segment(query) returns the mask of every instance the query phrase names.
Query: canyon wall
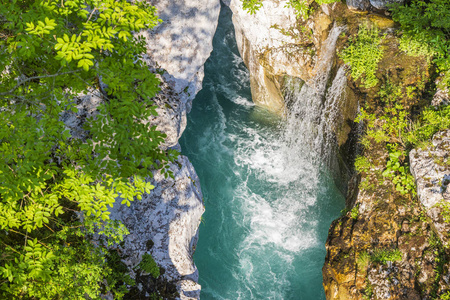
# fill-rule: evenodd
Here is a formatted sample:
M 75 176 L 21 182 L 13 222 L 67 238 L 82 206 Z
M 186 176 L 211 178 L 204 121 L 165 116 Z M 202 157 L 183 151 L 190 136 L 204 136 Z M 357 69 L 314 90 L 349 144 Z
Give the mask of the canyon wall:
M 155 290 L 166 299 L 199 299 L 201 287 L 198 283 L 198 272 L 192 258 L 198 238 L 198 229 L 204 209 L 203 200 L 199 180 L 192 165 L 187 157 L 180 155 L 176 161 L 169 164 L 174 176 L 166 178 L 159 172 L 154 172 L 151 182 L 155 187 L 150 193 L 135 201 L 128 207 L 120 204 L 120 198 L 112 210 L 112 217 L 122 221 L 128 228 L 131 234 L 127 235 L 121 248 L 125 263 L 139 286 L 129 294 L 132 299 L 148 299 Z M 170 0 L 166 1 L 148 1 L 158 9 L 157 13 L 162 23 L 152 30 L 139 33 L 147 39 L 147 52 L 146 61 L 149 67 L 159 75 L 161 91 L 154 100 L 158 107 L 158 116 L 149 121 L 167 136 L 164 148 L 180 149 L 178 141 L 186 126 L 186 115 L 190 110 L 195 95 L 201 89 L 203 77 L 203 66 L 212 49 L 212 41 L 217 25 L 220 8 L 220 0 L 214 1 Z M 156 279 L 141 273 L 135 273 L 136 268 L 146 253 L 151 254 L 161 270 L 161 276 Z

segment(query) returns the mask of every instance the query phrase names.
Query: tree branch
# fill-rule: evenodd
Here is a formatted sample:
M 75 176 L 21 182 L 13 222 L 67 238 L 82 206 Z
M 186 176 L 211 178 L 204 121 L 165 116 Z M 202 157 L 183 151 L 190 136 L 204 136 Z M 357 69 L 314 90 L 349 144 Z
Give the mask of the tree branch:
M 49 78 L 56 77 L 68 74 L 79 72 L 79 70 L 74 70 L 72 71 L 71 71 L 60 73 L 49 75 L 45 75 L 39 76 L 29 77 L 17 83 L 17 85 L 8 91 L 6 92 L 0 93 L 0 96 L 4 96 L 10 94 L 16 90 L 19 87 L 25 83 L 32 80 L 45 78 Z

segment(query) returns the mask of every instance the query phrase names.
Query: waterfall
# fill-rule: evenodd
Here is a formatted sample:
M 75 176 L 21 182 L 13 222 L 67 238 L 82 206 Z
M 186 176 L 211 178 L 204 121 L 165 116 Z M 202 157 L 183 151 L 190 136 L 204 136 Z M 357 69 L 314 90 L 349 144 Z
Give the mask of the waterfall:
M 334 130 L 338 120 L 339 105 L 339 101 L 342 97 L 346 84 L 345 67 L 340 67 L 330 87 L 327 89 L 334 57 L 335 53 L 335 45 L 340 33 L 344 30 L 344 27 L 333 26 L 326 41 L 325 41 L 322 54 L 314 70 L 316 75 L 309 82 L 304 82 L 297 78 L 288 77 L 285 83 L 286 123 L 284 129 L 284 134 L 283 138 L 285 146 L 287 152 L 291 153 L 295 150 L 296 156 L 288 155 L 292 165 L 304 165 L 302 162 L 306 160 L 312 163 L 312 174 L 317 173 L 318 166 L 323 165 L 329 168 L 335 167 L 334 158 L 336 154 L 336 144 Z

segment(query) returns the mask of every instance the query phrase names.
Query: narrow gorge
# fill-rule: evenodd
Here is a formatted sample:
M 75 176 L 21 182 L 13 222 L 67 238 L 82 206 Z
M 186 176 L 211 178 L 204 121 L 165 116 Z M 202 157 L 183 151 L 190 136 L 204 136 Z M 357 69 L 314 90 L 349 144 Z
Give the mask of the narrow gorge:
M 324 260 L 326 234 L 330 223 L 344 206 L 344 197 L 332 178 L 325 155 L 316 155 L 318 149 L 326 148 L 322 141 L 326 139 L 320 132 L 327 132 L 324 110 L 333 115 L 334 94 L 329 92 L 325 96 L 326 73 L 330 71 L 331 61 L 334 56 L 334 45 L 342 29 L 336 26 L 327 42 L 331 51 L 323 61 L 323 80 L 314 88 L 308 88 L 299 80 L 291 79 L 286 95 L 292 103 L 291 113 L 287 120 L 263 108 L 256 106 L 251 99 L 249 74 L 237 50 L 230 9 L 223 5 L 218 28 L 214 40 L 214 50 L 205 65 L 205 77 L 202 90 L 195 99 L 181 143 L 183 151 L 191 160 L 200 178 L 206 209 L 200 229 L 200 238 L 194 258 L 199 271 L 202 288 L 201 299 L 324 299 L 321 270 Z M 342 85 L 343 72 L 339 72 L 335 85 Z M 321 97 L 327 98 L 321 106 Z
M 450 71 L 450 0 L 130 0 L 22 0 L 0 2 L 0 116 L 0 154 L 4 159 L 0 173 L 0 299 L 96 299 L 207 300 L 211 299 L 338 300 L 450 300 L 450 291 Z

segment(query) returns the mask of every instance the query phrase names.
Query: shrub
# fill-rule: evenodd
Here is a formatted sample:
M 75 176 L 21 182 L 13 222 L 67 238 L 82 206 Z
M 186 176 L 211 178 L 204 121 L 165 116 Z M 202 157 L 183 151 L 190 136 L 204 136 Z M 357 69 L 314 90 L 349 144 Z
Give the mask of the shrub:
M 308 18 L 312 11 L 312 8 L 308 0 L 289 0 L 286 5 L 288 7 L 292 7 L 295 11 L 298 17 L 302 18 L 304 21 Z M 253 14 L 261 8 L 263 4 L 263 0 L 242 0 L 243 5 L 243 9 L 247 11 L 251 14 Z M 316 0 L 315 2 L 320 5 L 324 4 L 328 4 L 340 1 L 341 0 Z
M 152 275 L 152 277 L 157 278 L 160 276 L 160 271 L 158 266 L 151 255 L 146 253 L 142 256 L 142 259 L 138 266 L 143 271 Z
M 381 46 L 384 37 L 380 36 L 380 32 L 376 26 L 369 27 L 367 24 L 362 24 L 359 29 L 356 37 L 351 37 L 349 45 L 341 51 L 339 55 L 346 64 L 350 66 L 351 70 L 350 72 L 351 76 L 355 81 L 361 78 L 361 83 L 367 88 L 373 87 L 379 82 L 375 75 L 378 68 L 378 62 L 383 58 L 383 50 Z
M 357 259 L 357 264 L 359 269 L 363 270 L 367 269 L 368 266 L 370 262 L 371 258 L 368 252 L 366 251 L 362 251 L 364 252 L 360 252 Z
M 255 14 L 262 6 L 262 0 L 242 0 L 243 5 L 243 9 L 247 11 L 251 14 Z
M 355 220 L 358 218 L 359 214 L 359 205 L 355 205 L 350 212 L 350 217 Z
M 450 85 L 450 55 L 449 51 L 450 47 L 450 2 L 445 0 L 433 0 L 427 1 L 417 0 L 413 0 L 404 5 L 397 4 L 391 6 L 393 19 L 400 24 L 404 34 L 401 40 L 401 49 L 406 51 L 412 55 L 424 55 L 428 57 L 434 57 L 433 61 L 444 76 L 442 84 L 446 86 Z

